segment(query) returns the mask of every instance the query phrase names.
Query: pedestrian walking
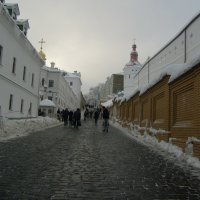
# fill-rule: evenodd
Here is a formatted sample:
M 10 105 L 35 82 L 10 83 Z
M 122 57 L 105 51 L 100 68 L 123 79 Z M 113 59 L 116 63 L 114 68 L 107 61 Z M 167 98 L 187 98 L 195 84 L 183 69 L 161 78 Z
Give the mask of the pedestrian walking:
M 63 112 L 63 116 L 64 126 L 68 125 L 69 113 L 68 109 L 66 108 Z
M 69 112 L 69 123 L 72 127 L 73 123 L 73 111 L 71 109 Z
M 87 108 L 86 109 L 84 113 L 84 120 L 85 122 L 87 117 L 88 119 L 88 114 L 89 112 Z
M 103 106 L 103 115 L 102 113 L 103 117 L 102 115 L 103 119 L 103 131 L 108 132 L 109 122 L 109 113 L 108 109 Z
M 94 113 L 95 124 L 96 126 L 98 121 L 99 115 L 99 110 L 97 108 Z
M 73 116 L 74 120 L 74 128 L 79 128 L 77 127 L 81 125 L 81 120 L 80 122 L 81 118 L 81 113 L 79 108 L 78 107 L 76 111 L 75 111 Z
M 57 111 L 57 118 L 60 122 L 61 118 L 61 113 L 59 108 Z

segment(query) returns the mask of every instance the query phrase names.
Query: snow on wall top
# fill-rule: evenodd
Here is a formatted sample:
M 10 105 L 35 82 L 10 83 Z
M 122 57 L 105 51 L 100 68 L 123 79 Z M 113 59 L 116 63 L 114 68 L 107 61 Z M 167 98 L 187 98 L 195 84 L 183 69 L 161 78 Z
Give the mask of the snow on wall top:
M 108 101 L 103 103 L 102 105 L 103 105 L 106 107 L 112 107 L 113 105 L 113 101 L 123 103 L 121 102 L 127 101 L 132 98 L 132 97 L 138 93 L 139 93 L 139 97 L 140 96 L 145 93 L 145 92 L 156 84 L 160 81 L 167 75 L 171 76 L 170 77 L 168 83 L 170 83 L 172 82 L 193 68 L 198 64 L 200 63 L 200 56 L 198 56 L 190 62 L 189 63 L 177 64 L 170 64 L 165 66 L 164 68 L 157 77 L 156 79 L 145 85 L 143 85 L 134 90 L 128 94 L 127 94 L 122 97 L 116 97 L 111 100 Z
M 150 83 L 143 85 L 130 93 L 124 97 L 127 102 L 131 97 L 133 97 L 138 91 L 140 96 L 146 92 L 149 89 L 160 81 L 164 76 L 169 75 L 170 77 L 168 83 L 170 83 L 172 82 L 187 72 L 198 64 L 200 63 L 200 56 L 198 56 L 190 62 L 189 63 L 177 64 L 170 64 L 165 66 L 164 68 L 157 77 L 157 78 L 151 81 Z

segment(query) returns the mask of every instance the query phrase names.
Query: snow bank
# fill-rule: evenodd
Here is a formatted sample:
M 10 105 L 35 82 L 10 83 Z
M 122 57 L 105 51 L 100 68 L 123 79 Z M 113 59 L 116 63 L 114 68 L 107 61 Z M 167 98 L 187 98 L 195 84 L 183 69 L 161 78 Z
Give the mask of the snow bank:
M 195 174 L 194 168 L 195 169 L 196 169 L 198 173 L 196 173 L 197 174 L 199 173 L 200 165 L 200 161 L 199 159 L 192 156 L 190 150 L 189 153 L 184 153 L 181 148 L 177 147 L 177 146 L 167 142 L 163 141 L 159 142 L 156 138 L 145 133 L 142 136 L 139 132 L 137 126 L 132 126 L 130 130 L 121 126 L 121 125 L 117 123 L 117 120 L 114 121 L 110 121 L 111 124 L 122 131 L 122 132 L 132 140 L 136 141 L 139 143 L 149 147 L 150 148 L 160 154 L 165 158 L 170 160 L 176 164 L 184 168 L 192 169 Z M 194 137 L 193 140 L 195 140 Z M 200 174 L 199 177 L 200 179 Z
M 53 118 L 45 117 L 39 117 L 31 119 L 12 120 L 5 119 L 1 122 L 0 131 L 0 141 L 2 141 L 14 138 L 16 137 L 25 136 L 32 132 L 34 132 L 50 127 L 57 125 L 61 124 L 60 123 L 57 119 Z

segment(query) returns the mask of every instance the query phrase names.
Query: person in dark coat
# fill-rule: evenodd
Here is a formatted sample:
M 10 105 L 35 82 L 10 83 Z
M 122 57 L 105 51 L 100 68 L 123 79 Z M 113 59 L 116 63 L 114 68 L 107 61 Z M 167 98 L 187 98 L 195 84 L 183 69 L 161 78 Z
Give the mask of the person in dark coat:
M 94 113 L 95 124 L 96 126 L 98 121 L 99 115 L 99 110 L 97 108 L 96 111 Z
M 73 111 L 71 109 L 69 112 L 69 121 L 70 125 L 73 125 Z
M 74 128 L 78 128 L 79 125 L 80 127 L 81 121 L 80 123 L 81 117 L 81 113 L 79 107 L 74 113 L 73 117 L 74 119 Z
M 63 119 L 65 127 L 67 125 L 68 125 L 69 112 L 67 108 L 63 111 Z
M 57 119 L 60 120 L 61 120 L 61 113 L 59 108 L 57 111 Z
M 85 121 L 87 117 L 88 119 L 88 114 L 89 112 L 87 108 L 86 109 L 84 113 L 84 121 Z

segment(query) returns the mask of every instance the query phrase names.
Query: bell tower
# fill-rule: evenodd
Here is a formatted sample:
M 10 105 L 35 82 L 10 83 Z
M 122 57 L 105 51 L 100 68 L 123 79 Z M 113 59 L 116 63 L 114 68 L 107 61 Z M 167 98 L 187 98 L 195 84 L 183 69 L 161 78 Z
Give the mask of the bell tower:
M 135 38 L 134 40 L 134 44 L 132 46 L 132 51 L 130 55 L 130 60 L 133 62 L 138 61 L 138 54 L 136 50 L 136 46 L 137 47 L 135 43 Z

